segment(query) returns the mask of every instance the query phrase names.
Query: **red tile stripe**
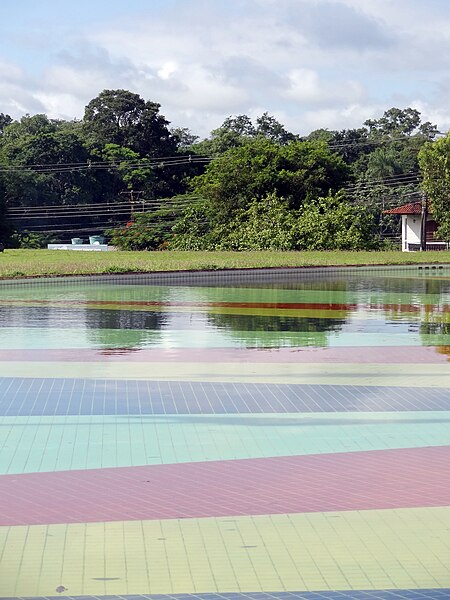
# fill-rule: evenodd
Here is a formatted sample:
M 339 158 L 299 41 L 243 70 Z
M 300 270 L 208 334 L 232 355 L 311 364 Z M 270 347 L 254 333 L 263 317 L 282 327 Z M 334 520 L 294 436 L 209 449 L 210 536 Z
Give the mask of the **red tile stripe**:
M 450 312 L 450 304 L 439 305 L 431 304 L 407 304 L 385 303 L 322 303 L 282 302 L 244 302 L 222 301 L 201 302 L 163 301 L 139 301 L 97 300 L 33 299 L 0 299 L 0 306 L 11 305 L 33 305 L 38 306 L 42 305 L 55 306 L 62 305 L 69 308 L 74 307 L 117 306 L 118 309 L 127 309 L 127 307 L 149 307 L 168 308 L 172 307 L 187 308 L 215 308 L 276 309 L 309 310 L 352 311 L 359 307 L 371 310 L 391 311 L 395 313 L 421 313 L 422 311 L 426 314 L 436 313 L 440 314 Z
M 248 362 L 253 363 L 345 363 L 368 364 L 434 364 L 445 363 L 450 360 L 450 347 L 401 346 L 365 347 L 307 347 L 261 348 L 255 349 L 221 348 L 202 349 L 192 348 L 178 348 L 166 349 L 162 348 L 146 349 L 131 348 L 95 349 L 30 349 L 0 350 L 0 361 L 89 362 L 95 361 L 108 362 L 160 362 L 175 363 L 179 362 L 234 363 Z
M 274 302 L 245 302 L 223 301 L 200 302 L 184 301 L 137 301 L 97 300 L 57 300 L 53 299 L 49 300 L 43 299 L 8 299 L 0 301 L 0 305 L 7 304 L 53 305 L 83 306 L 98 305 L 116 305 L 122 307 L 132 306 L 161 307 L 189 307 L 248 308 L 283 309 L 292 309 L 297 310 L 301 309 L 316 310 L 334 310 L 338 311 L 349 310 L 355 310 L 358 304 L 338 303 L 304 303 L 294 302 L 290 303 Z
M 0 476 L 0 525 L 13 525 L 155 519 L 162 519 L 333 511 L 444 506 L 450 505 L 450 446 L 423 448 L 225 461 L 43 473 Z

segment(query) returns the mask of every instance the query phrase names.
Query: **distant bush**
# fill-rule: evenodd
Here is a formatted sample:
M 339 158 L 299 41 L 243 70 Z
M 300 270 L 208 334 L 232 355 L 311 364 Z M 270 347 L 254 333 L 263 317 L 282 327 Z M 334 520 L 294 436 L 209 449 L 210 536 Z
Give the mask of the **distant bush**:
M 173 216 L 171 212 L 166 209 L 160 209 L 155 211 L 144 213 L 136 213 L 133 220 L 122 227 L 112 229 L 105 231 L 105 235 L 110 238 L 110 244 L 122 250 L 154 250 L 165 249 L 167 245 L 166 241 L 171 235 L 171 229 L 173 225 Z
M 237 211 L 230 221 L 220 223 L 214 222 L 207 205 L 186 212 L 173 229 L 175 234 L 169 244 L 170 248 L 183 250 L 365 250 L 378 248 L 380 243 L 375 231 L 375 221 L 372 213 L 361 207 L 350 204 L 341 193 L 317 199 L 295 210 L 290 209 L 287 201 L 271 193 L 261 200 L 255 200 L 245 209 Z
M 59 242 L 59 238 L 52 234 L 51 234 L 24 231 L 13 233 L 8 240 L 8 246 L 13 248 L 30 249 L 38 249 L 47 248 L 48 244 Z

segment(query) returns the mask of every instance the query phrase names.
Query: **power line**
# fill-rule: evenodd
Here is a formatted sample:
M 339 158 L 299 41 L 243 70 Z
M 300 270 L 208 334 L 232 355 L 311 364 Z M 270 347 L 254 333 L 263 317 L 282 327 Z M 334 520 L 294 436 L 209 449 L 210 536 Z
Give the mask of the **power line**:
M 184 208 L 188 205 L 192 205 L 192 203 L 185 202 L 167 206 L 163 205 L 148 204 L 142 205 L 142 203 L 114 208 L 105 210 L 100 208 L 88 209 L 81 211 L 70 210 L 62 211 L 35 211 L 31 213 L 24 211 L 7 212 L 8 217 L 15 219 L 30 219 L 59 218 L 69 216 L 80 217 L 100 215 L 104 215 L 125 214 L 129 213 L 134 209 L 135 212 L 146 212 L 162 210 L 167 211 L 175 210 Z
M 157 167 L 162 168 L 190 164 L 208 163 L 214 160 L 221 160 L 229 158 L 225 156 L 213 157 L 194 154 L 179 155 L 152 157 L 143 157 L 139 159 L 133 159 L 102 161 L 96 161 L 88 160 L 84 162 L 56 163 L 35 163 L 24 165 L 8 165 L 0 168 L 0 172 L 4 173 L 19 172 L 52 173 L 73 172 L 91 170 L 130 169 L 150 167 Z M 365 140 L 338 142 L 326 142 L 329 149 L 341 149 L 347 147 L 381 145 L 393 142 L 408 141 L 419 139 L 414 136 L 403 136 L 401 137 L 383 137 L 372 139 L 366 138 Z M 313 143 L 317 140 L 302 140 L 309 143 Z
M 23 210 L 32 211 L 36 210 L 40 211 L 46 209 L 56 210 L 75 209 L 80 209 L 92 207 L 105 207 L 103 208 L 114 207 L 124 205 L 130 206 L 130 201 L 118 201 L 113 203 L 108 201 L 109 202 L 101 202 L 81 204 L 44 205 L 35 206 L 11 207 L 9 210 L 13 211 L 18 210 Z M 143 202 L 147 205 L 168 203 L 185 202 L 201 199 L 201 196 L 190 195 L 185 196 L 175 196 L 171 198 L 161 198 L 145 199 L 139 200 L 139 204 Z
M 147 162 L 138 161 L 124 161 L 97 163 L 88 162 L 84 163 L 56 163 L 45 165 L 30 164 L 28 165 L 13 165 L 0 167 L 0 173 L 28 173 L 45 174 L 72 173 L 97 170 L 101 170 L 105 171 L 112 170 L 130 170 L 144 168 L 163 168 L 193 164 L 204 164 L 212 161 L 212 158 L 203 157 L 190 155 L 190 158 L 182 157 L 177 157 L 173 160 L 161 159 L 151 159 Z

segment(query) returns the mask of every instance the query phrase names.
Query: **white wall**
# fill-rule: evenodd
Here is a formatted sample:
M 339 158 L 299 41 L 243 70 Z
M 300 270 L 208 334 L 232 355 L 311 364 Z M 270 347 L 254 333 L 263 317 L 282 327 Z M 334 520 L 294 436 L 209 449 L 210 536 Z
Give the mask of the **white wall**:
M 402 215 L 402 247 L 403 251 L 408 251 L 408 244 L 420 244 L 421 238 L 421 215 Z

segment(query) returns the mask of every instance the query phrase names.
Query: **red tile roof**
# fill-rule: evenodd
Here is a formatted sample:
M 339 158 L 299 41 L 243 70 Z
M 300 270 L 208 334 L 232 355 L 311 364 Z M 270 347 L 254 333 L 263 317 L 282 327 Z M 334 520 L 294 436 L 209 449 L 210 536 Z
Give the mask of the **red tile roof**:
M 413 214 L 421 214 L 422 210 L 422 205 L 420 201 L 419 202 L 415 202 L 407 204 L 391 209 L 383 211 L 384 214 L 406 214 L 404 215 Z

